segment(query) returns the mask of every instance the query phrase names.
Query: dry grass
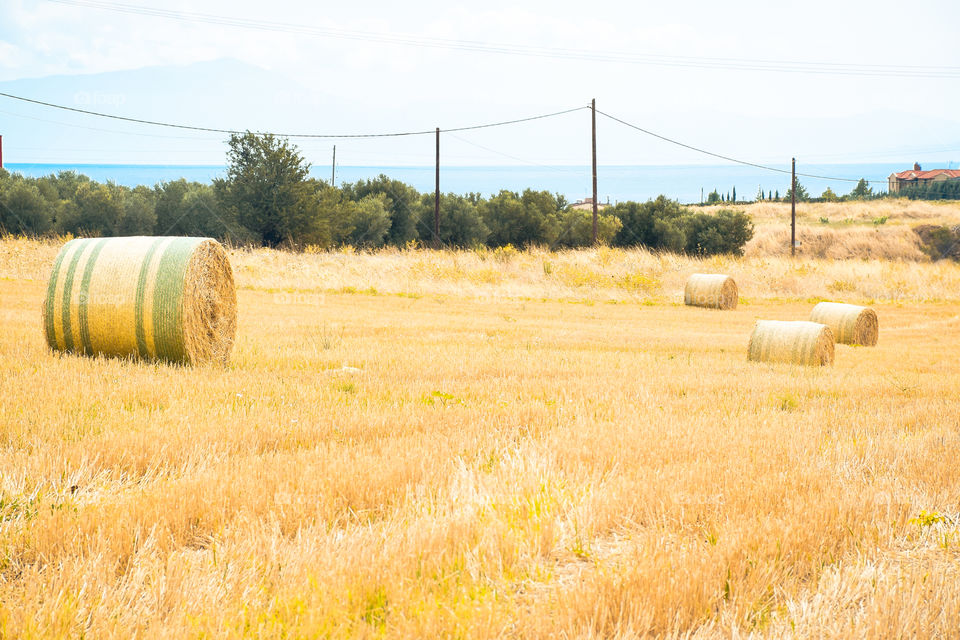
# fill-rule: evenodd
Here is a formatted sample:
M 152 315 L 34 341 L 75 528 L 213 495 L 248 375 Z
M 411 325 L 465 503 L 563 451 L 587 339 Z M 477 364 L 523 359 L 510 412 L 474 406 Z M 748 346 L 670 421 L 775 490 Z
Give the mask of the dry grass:
M 957 224 L 960 220 L 960 201 L 929 201 L 902 199 L 882 199 L 844 202 L 797 202 L 797 218 L 800 225 L 819 225 L 824 217 L 830 224 L 849 225 L 872 225 L 875 220 L 887 218 L 886 224 L 897 225 L 933 224 Z M 765 201 L 747 205 L 729 205 L 705 207 L 706 211 L 722 208 L 732 208 L 747 212 L 759 225 L 789 222 L 791 203 Z
M 751 632 L 770 637 L 951 636 L 960 625 L 960 482 L 957 404 L 960 268 L 952 264 L 765 258 L 698 260 L 633 251 L 497 254 L 418 252 L 294 255 L 271 251 L 233 252 L 239 295 L 239 332 L 230 368 L 190 368 L 53 354 L 45 348 L 38 312 L 56 245 L 7 239 L 0 251 L 0 637 L 317 637 L 633 637 L 646 634 L 716 638 Z M 885 334 L 876 349 L 837 346 L 835 366 L 817 369 L 746 362 L 746 343 L 756 318 L 803 319 L 819 297 L 874 304 Z M 682 306 L 682 287 L 690 272 L 730 272 L 745 297 L 736 311 L 721 312 Z
M 839 203 L 797 203 L 797 238 L 801 243 L 797 253 L 807 257 L 840 259 L 873 258 L 885 260 L 924 260 L 926 255 L 921 251 L 919 239 L 911 228 L 921 224 L 960 225 L 960 201 L 942 201 L 938 202 L 884 199 Z M 754 238 L 746 246 L 746 255 L 755 257 L 784 256 L 790 252 L 790 203 L 763 202 L 750 205 L 724 206 L 749 213 L 756 226 Z M 706 212 L 722 207 L 705 207 Z

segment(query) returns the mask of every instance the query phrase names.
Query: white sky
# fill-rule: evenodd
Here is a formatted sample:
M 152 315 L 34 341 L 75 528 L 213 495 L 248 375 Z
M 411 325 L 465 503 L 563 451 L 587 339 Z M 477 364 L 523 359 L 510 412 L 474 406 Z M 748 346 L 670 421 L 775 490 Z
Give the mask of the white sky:
M 666 57 L 669 66 L 464 51 L 182 21 L 37 0 L 1 0 L 0 21 L 0 91 L 12 91 L 10 81 L 56 75 L 82 75 L 234 58 L 274 73 L 272 108 L 249 114 L 235 97 L 201 95 L 202 78 L 189 77 L 194 86 L 157 86 L 153 97 L 93 92 L 92 109 L 189 124 L 284 131 L 351 133 L 450 127 L 508 119 L 584 105 L 595 97 L 600 109 L 683 142 L 757 162 L 788 162 L 791 154 L 816 162 L 897 161 L 960 159 L 960 63 L 955 30 L 960 21 L 960 3 L 940 0 L 913 7 L 902 2 L 806 2 L 799 6 L 768 2 L 571 2 L 565 1 L 454 3 L 436 1 L 311 3 L 286 0 L 116 0 L 131 5 L 361 32 L 486 43 Z M 541 123 L 462 134 L 443 143 L 455 163 L 500 164 L 515 161 L 562 164 L 588 162 L 589 118 L 586 112 Z M 223 142 L 145 127 L 123 127 L 93 118 L 60 113 L 0 98 L 0 132 L 6 142 L 38 125 L 27 117 L 119 130 L 182 136 L 175 146 L 151 143 L 166 162 L 223 163 Z M 671 146 L 600 119 L 602 164 L 718 163 L 713 159 Z M 76 133 L 69 150 L 44 149 L 42 136 L 22 155 L 49 161 L 102 161 L 105 152 L 118 162 L 141 161 L 142 139 Z M 432 140 L 336 142 L 344 163 L 430 164 Z M 877 76 L 787 72 L 780 63 L 774 71 L 679 66 L 681 56 L 714 66 L 728 60 L 876 65 Z M 898 65 L 938 67 L 952 77 L 895 77 Z M 257 91 L 257 78 L 249 82 L 241 71 L 234 80 L 239 89 Z M 49 100 L 60 78 L 43 85 Z M 328 148 L 332 142 L 303 143 L 304 148 Z M 165 106 L 150 112 L 144 101 Z

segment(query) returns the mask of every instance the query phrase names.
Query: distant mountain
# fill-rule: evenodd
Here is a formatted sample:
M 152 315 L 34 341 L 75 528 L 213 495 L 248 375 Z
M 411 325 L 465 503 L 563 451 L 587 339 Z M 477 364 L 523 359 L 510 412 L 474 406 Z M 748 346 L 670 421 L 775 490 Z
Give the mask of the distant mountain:
M 0 91 L 70 107 L 135 118 L 220 129 L 296 132 L 321 130 L 323 123 L 339 122 L 354 109 L 341 100 L 331 100 L 320 91 L 258 67 L 227 59 L 181 66 L 154 67 L 98 74 L 24 79 L 0 83 Z M 40 162 L 45 161 L 167 163 L 191 164 L 224 163 L 224 135 L 156 127 L 68 112 L 0 97 L 0 133 L 4 139 L 6 162 Z
M 332 72 L 319 63 L 309 76 L 293 78 L 230 58 L 181 66 L 164 66 L 89 75 L 56 76 L 0 82 L 0 91 L 67 106 L 136 118 L 220 129 L 331 134 L 426 130 L 475 124 L 536 114 L 504 103 L 515 101 L 491 91 L 489 106 L 483 99 L 443 95 L 438 101 L 420 79 L 399 77 L 402 93 L 378 92 L 378 86 L 358 71 L 349 88 L 331 84 Z M 800 164 L 882 162 L 944 166 L 951 160 L 960 160 L 960 122 L 885 111 L 836 118 L 751 116 L 726 113 L 713 102 L 692 101 L 688 112 L 656 111 L 655 105 L 639 109 L 646 117 L 631 113 L 630 105 L 598 103 L 602 108 L 652 131 L 702 149 L 747 161 L 785 166 L 794 155 Z M 0 97 L 0 126 L 6 163 L 225 164 L 225 134 L 156 127 L 72 113 Z M 554 119 L 442 136 L 442 162 L 449 165 L 572 164 L 589 163 L 589 118 L 586 112 Z M 434 156 L 433 135 L 351 140 L 293 139 L 309 161 L 317 165 L 329 164 L 332 144 L 337 144 L 338 164 L 369 166 L 432 165 Z M 710 164 L 723 161 L 631 130 L 602 117 L 598 122 L 599 164 L 647 165 Z M 528 97 L 515 96 L 517 105 Z M 360 86 L 366 99 L 357 98 Z

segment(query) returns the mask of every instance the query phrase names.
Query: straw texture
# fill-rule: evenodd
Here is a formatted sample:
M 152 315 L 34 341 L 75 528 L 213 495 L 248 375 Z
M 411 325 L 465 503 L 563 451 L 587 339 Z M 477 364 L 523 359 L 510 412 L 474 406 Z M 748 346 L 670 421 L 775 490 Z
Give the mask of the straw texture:
M 226 251 L 214 240 L 206 238 L 164 237 L 127 237 L 123 238 L 77 239 L 67 242 L 57 256 L 49 281 L 43 311 L 44 326 L 47 343 L 52 349 L 89 355 L 130 356 L 180 363 L 228 362 L 236 330 L 236 297 L 232 271 Z
M 724 310 L 736 309 L 738 301 L 738 289 L 734 280 L 729 276 L 721 274 L 698 274 L 690 275 L 685 287 L 684 300 L 686 305 L 713 308 Z
M 878 338 L 878 320 L 876 312 L 870 308 L 851 304 L 828 302 L 821 302 L 816 305 L 811 312 L 810 321 L 825 324 L 831 328 L 838 343 L 867 346 L 876 346 Z
M 773 362 L 782 362 L 812 366 L 831 365 L 834 359 L 834 339 L 831 329 L 826 325 L 805 321 L 784 321 L 758 320 L 750 338 L 748 349 L 748 359 L 752 361 Z

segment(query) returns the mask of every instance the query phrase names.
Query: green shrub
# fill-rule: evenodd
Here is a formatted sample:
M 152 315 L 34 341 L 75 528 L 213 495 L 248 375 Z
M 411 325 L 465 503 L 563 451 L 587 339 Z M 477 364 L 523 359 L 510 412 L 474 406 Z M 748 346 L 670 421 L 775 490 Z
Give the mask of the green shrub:
M 620 219 L 622 226 L 612 241 L 615 246 L 644 246 L 654 249 L 682 252 L 686 244 L 686 235 L 682 220 L 689 210 L 662 195 L 657 198 L 643 203 L 629 202 L 619 203 L 614 207 L 611 214 Z
M 661 195 L 658 199 L 641 204 L 633 202 L 619 203 L 612 212 L 621 220 L 623 226 L 614 238 L 614 244 L 618 246 L 644 246 L 654 249 L 701 255 L 728 254 L 742 255 L 744 247 L 753 235 L 753 226 L 749 217 L 744 213 L 723 209 L 714 214 L 692 211 Z
M 453 194 L 442 194 L 440 201 L 439 241 L 445 246 L 470 247 L 486 242 L 490 232 L 481 216 L 477 206 L 466 197 Z M 428 246 L 434 242 L 433 232 L 434 224 L 434 196 L 430 194 L 422 194 L 419 208 L 420 236 Z
M 557 214 L 554 218 L 552 227 L 547 237 L 547 244 L 553 249 L 591 246 L 593 242 L 593 218 L 592 211 L 581 209 L 569 209 Z M 598 213 L 597 224 L 597 239 L 599 244 L 609 245 L 613 240 L 622 227 L 622 221 L 614 215 Z
M 921 249 L 934 260 L 949 258 L 960 262 L 960 234 L 956 230 L 946 226 L 928 225 L 922 225 L 914 229 L 921 241 Z
M 52 223 L 49 204 L 35 183 L 19 176 L 12 176 L 0 169 L 0 220 L 0 233 L 35 235 L 46 233 L 50 228 Z

